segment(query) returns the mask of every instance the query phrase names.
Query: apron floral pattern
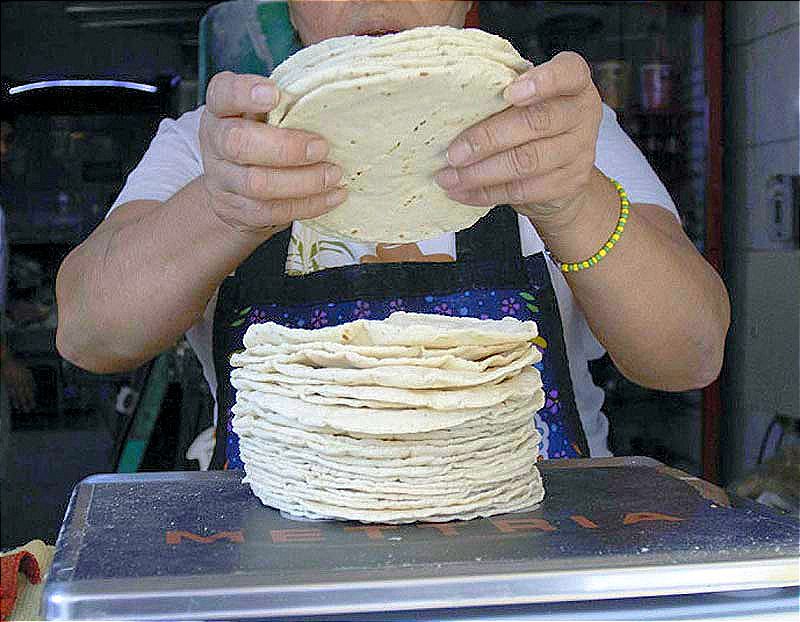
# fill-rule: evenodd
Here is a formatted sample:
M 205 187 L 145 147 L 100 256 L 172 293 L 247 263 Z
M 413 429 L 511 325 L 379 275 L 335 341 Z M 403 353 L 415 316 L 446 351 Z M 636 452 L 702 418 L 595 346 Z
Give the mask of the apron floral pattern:
M 311 266 L 317 254 L 339 248 L 335 239 L 291 240 L 288 230 L 274 237 L 253 254 L 221 288 L 215 315 L 214 355 L 219 381 L 219 420 L 214 467 L 243 468 L 239 455 L 238 440 L 230 424 L 234 396 L 229 381 L 229 355 L 242 347 L 242 339 L 249 325 L 270 321 L 295 328 L 320 328 L 359 319 L 384 319 L 394 311 L 401 311 L 496 319 L 508 316 L 536 320 L 540 334 L 535 343 L 544 357 L 536 366 L 541 371 L 546 398 L 545 407 L 534 417 L 542 439 L 538 459 L 588 456 L 588 450 L 574 402 L 555 297 L 543 255 L 521 258 L 516 218 L 511 208 L 496 208 L 470 230 L 457 234 L 458 262 L 449 262 L 439 257 L 403 263 L 371 263 L 369 259 L 360 265 L 349 265 L 300 274 L 304 266 Z M 316 253 L 303 254 L 307 243 L 316 245 Z M 418 249 L 401 249 L 401 253 L 416 255 Z M 292 265 L 292 253 L 303 258 Z M 375 254 L 387 253 L 377 245 Z M 381 261 L 398 261 L 390 255 Z M 517 243 L 504 243 L 505 236 Z

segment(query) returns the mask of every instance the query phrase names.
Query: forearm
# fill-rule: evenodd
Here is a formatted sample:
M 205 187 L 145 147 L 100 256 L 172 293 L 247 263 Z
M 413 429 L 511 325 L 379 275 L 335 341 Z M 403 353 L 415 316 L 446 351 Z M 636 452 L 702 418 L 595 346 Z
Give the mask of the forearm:
M 57 346 L 63 356 L 78 365 L 96 372 L 107 373 L 136 367 L 172 345 L 183 333 L 200 319 L 208 302 L 223 279 L 273 232 L 267 231 L 257 234 L 238 231 L 221 221 L 210 208 L 201 177 L 197 178 L 164 203 L 137 209 L 132 205 L 130 218 L 109 218 L 84 242 L 70 253 L 59 270 L 56 287 L 59 310 Z
M 566 279 L 591 328 L 621 371 L 629 378 L 642 385 L 663 390 L 686 390 L 707 385 L 717 377 L 722 363 L 725 336 L 729 322 L 729 306 L 727 293 L 720 277 L 683 235 L 672 235 L 659 219 L 672 216 L 653 207 L 634 205 L 621 239 L 602 261 L 588 270 L 568 273 Z M 619 199 L 612 185 L 596 170 L 583 204 L 569 221 L 559 220 L 557 214 L 534 223 L 548 248 L 563 262 L 584 260 L 600 248 L 614 229 L 619 211 Z
M 600 133 L 605 124 L 610 141 L 605 145 L 636 158 L 636 151 L 613 119 L 604 119 L 602 103 L 586 60 L 574 52 L 561 52 L 548 62 L 532 67 L 512 82 L 503 93 L 511 107 L 465 130 L 448 146 L 446 167 L 436 173 L 436 180 L 451 199 L 467 205 L 488 206 L 507 203 L 529 218 L 552 253 L 564 262 L 584 261 L 600 249 L 615 229 L 619 205 L 613 186 L 595 167 Z M 707 385 L 719 374 L 729 318 L 728 296 L 718 275 L 698 253 L 672 216 L 656 205 L 633 205 L 624 235 L 604 260 L 586 270 L 568 273 L 566 279 L 596 336 L 626 376 L 644 385 L 673 391 Z

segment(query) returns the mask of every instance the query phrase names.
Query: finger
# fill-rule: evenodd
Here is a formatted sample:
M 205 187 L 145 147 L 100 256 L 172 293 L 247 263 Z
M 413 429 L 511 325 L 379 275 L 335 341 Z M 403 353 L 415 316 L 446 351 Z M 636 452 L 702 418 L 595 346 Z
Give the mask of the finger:
M 447 192 L 449 197 L 463 204 L 477 206 L 492 206 L 502 204 L 516 205 L 534 203 L 545 203 L 571 195 L 579 191 L 581 187 L 586 181 L 585 177 L 575 166 L 568 166 L 550 172 L 542 176 L 522 179 L 513 182 L 464 191 Z
M 256 200 L 266 200 L 290 198 L 300 198 L 321 193 L 336 187 L 342 175 L 341 167 L 328 163 L 323 163 L 301 167 L 280 168 L 255 166 L 242 166 L 224 161 L 217 161 L 223 182 L 221 187 L 227 191 Z
M 538 176 L 570 164 L 587 148 L 577 133 L 568 132 L 558 136 L 536 140 L 504 151 L 462 168 L 453 167 L 440 170 L 435 177 L 437 183 L 446 190 L 467 190 L 506 183 L 525 177 Z
M 326 192 L 301 198 L 261 201 L 244 197 L 240 195 L 230 195 L 225 198 L 226 202 L 237 207 L 235 211 L 221 217 L 229 223 L 233 228 L 244 228 L 251 231 L 285 225 L 294 221 L 314 218 L 330 211 L 345 201 L 347 197 L 347 190 L 343 188 L 337 188 Z
M 211 148 L 219 158 L 240 164 L 248 164 L 268 166 L 298 166 L 321 161 L 328 153 L 328 142 L 318 135 L 300 130 L 279 128 L 263 123 L 246 119 L 215 119 L 211 117 L 207 122 L 206 133 L 211 143 Z
M 588 63 L 578 53 L 567 51 L 558 54 L 549 61 L 528 70 L 508 86 L 504 92 L 504 96 L 508 102 L 516 106 L 523 105 L 561 95 L 577 95 L 591 85 L 591 73 Z
M 495 154 L 540 138 L 555 136 L 571 129 L 579 125 L 584 114 L 585 103 L 581 98 L 571 97 L 557 97 L 552 99 L 521 108 L 512 107 L 472 126 L 460 134 L 451 144 L 447 153 L 448 163 L 452 166 L 465 166 Z
M 274 217 L 281 222 L 292 222 L 296 220 L 305 220 L 314 218 L 330 211 L 343 203 L 347 198 L 348 194 L 346 188 L 337 188 L 326 193 L 299 198 L 280 201 L 271 203 Z
M 274 82 L 262 76 L 247 74 L 238 74 L 228 71 L 224 71 L 213 76 L 209 83 L 206 94 L 206 110 L 218 117 L 240 116 L 246 113 L 261 113 L 268 112 L 277 105 L 280 97 L 279 92 Z

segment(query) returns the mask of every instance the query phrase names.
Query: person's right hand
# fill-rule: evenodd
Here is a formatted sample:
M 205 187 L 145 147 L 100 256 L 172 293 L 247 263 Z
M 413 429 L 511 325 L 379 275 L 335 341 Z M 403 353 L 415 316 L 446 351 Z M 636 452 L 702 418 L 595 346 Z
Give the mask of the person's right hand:
M 271 80 L 258 75 L 236 74 L 226 71 L 215 75 L 210 81 L 206 96 L 206 107 L 201 118 L 199 137 L 204 169 L 204 181 L 211 207 L 221 220 L 237 230 L 245 232 L 266 232 L 284 228 L 296 220 L 313 218 L 331 210 L 346 199 L 346 190 L 337 186 L 341 176 L 340 167 L 324 161 L 329 146 L 321 136 L 304 131 L 278 128 L 256 119 L 276 106 L 279 100 L 277 88 Z

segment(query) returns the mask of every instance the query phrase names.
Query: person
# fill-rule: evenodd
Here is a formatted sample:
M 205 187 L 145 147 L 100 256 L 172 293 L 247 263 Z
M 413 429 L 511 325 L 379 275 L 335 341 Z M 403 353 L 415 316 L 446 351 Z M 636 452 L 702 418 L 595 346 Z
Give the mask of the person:
M 2 387 L 0 391 L 0 408 L 3 412 L 0 416 L 0 425 L 7 430 L 7 416 L 9 406 L 25 414 L 35 409 L 35 381 L 32 373 L 22 360 L 16 356 L 6 342 L 6 331 L 5 324 L 7 289 L 6 285 L 7 281 L 7 248 L 5 231 L 5 217 L 3 208 L 0 206 L 0 255 L 0 261 L 3 265 L 1 278 L 2 280 L 0 298 L 0 331 L 0 376 Z
M 133 368 L 173 344 L 185 332 L 201 361 L 219 409 L 213 467 L 241 467 L 229 409 L 233 402 L 228 356 L 242 345 L 242 333 L 252 322 L 274 321 L 290 326 L 312 328 L 360 318 L 384 319 L 395 309 L 494 318 L 510 315 L 538 322 L 547 403 L 536 419 L 543 438 L 540 454 L 547 458 L 609 455 L 602 389 L 593 385 L 587 363 L 607 351 L 624 376 L 642 385 L 672 392 L 707 386 L 720 374 L 730 303 L 723 282 L 684 234 L 669 194 L 598 95 L 586 61 L 576 53 L 562 52 L 518 77 L 503 93 L 511 107 L 463 131 L 450 145 L 435 178 L 449 197 L 471 206 L 500 205 L 470 229 L 409 245 L 358 244 L 315 233 L 301 222 L 334 209 L 348 197 L 336 162 L 328 161 L 326 137 L 264 124 L 263 117 L 281 98 L 275 84 L 264 76 L 220 72 L 208 83 L 206 105 L 162 124 L 141 162 L 131 174 L 106 220 L 62 262 L 57 281 L 59 312 L 57 346 L 65 357 L 90 371 L 113 372 Z M 462 27 L 471 3 L 456 1 L 378 2 L 316 2 L 293 0 L 289 5 L 293 25 L 304 46 L 341 35 L 395 32 L 426 24 Z M 627 190 L 630 216 L 616 246 L 591 268 L 563 273 L 558 262 L 576 262 L 595 255 L 618 224 L 621 199 L 611 177 Z
M 14 353 L 8 346 L 6 338 L 6 317 L 8 310 L 8 263 L 9 255 L 6 231 L 6 220 L 5 209 L 7 202 L 18 196 L 12 187 L 15 177 L 10 167 L 12 157 L 14 140 L 14 128 L 10 119 L 1 119 L 0 124 L 0 159 L 1 165 L 0 208 L 0 386 L 0 425 L 4 429 L 0 434 L 8 432 L 8 419 L 11 407 L 23 412 L 31 412 L 35 407 L 35 382 L 32 372 Z

